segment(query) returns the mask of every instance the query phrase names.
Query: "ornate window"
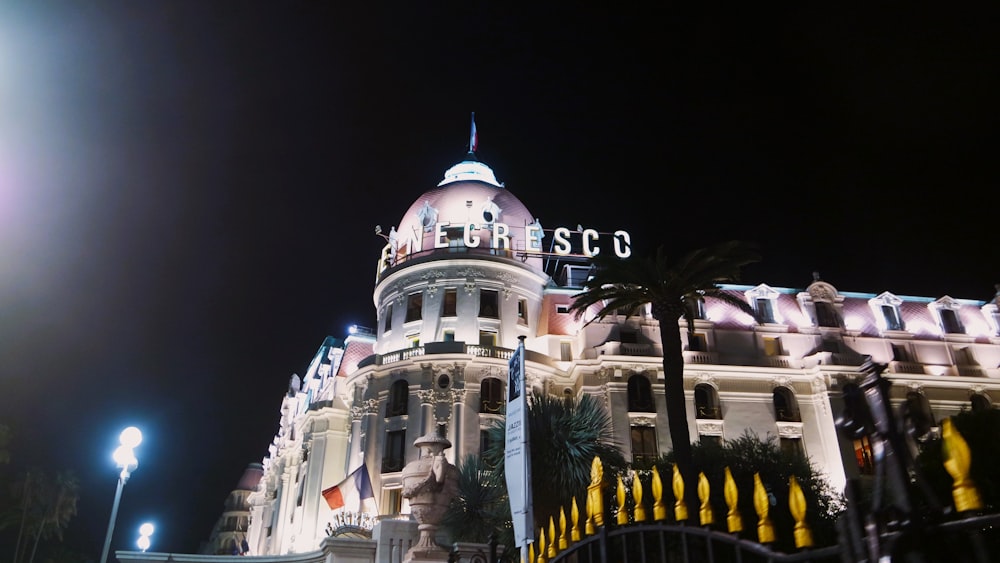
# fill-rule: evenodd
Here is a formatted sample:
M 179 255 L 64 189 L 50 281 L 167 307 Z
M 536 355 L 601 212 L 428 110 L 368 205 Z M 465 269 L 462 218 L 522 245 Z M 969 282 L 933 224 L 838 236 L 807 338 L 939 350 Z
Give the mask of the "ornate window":
M 801 422 L 801 416 L 794 394 L 788 387 L 776 387 L 773 391 L 773 404 L 775 411 L 775 417 L 778 422 Z
M 721 407 L 716 389 L 711 385 L 703 383 L 695 386 L 694 393 L 696 412 L 696 418 L 703 419 L 722 419 Z
M 883 331 L 902 331 L 906 329 L 900 313 L 900 308 L 902 301 L 900 298 L 888 292 L 884 292 L 878 296 L 869 300 L 869 305 L 873 312 L 876 321 L 879 327 Z
M 946 296 L 928 305 L 930 310 L 945 334 L 964 334 L 965 330 L 958 315 L 961 305 L 950 297 Z
M 386 432 L 385 448 L 383 454 L 381 470 L 384 473 L 401 471 L 404 467 L 405 449 L 405 429 L 390 431 Z
M 409 395 L 409 389 L 407 380 L 401 379 L 394 382 L 390 387 L 386 410 L 386 417 L 400 416 L 407 414 L 407 406 Z
M 504 404 L 503 383 L 499 378 L 491 377 L 487 377 L 482 380 L 480 387 L 480 413 L 501 414 L 504 412 Z
M 764 284 L 762 284 L 744 293 L 748 302 L 754 310 L 756 314 L 758 322 L 764 324 L 781 324 L 783 321 L 777 313 L 777 299 L 780 293 Z
M 453 317 L 457 316 L 457 289 L 453 288 L 449 288 L 444 291 L 442 310 L 442 317 Z
M 656 412 L 651 385 L 648 378 L 643 375 L 635 374 L 629 378 L 627 384 L 628 410 L 631 412 Z
M 630 433 L 632 453 L 632 461 L 633 465 L 646 466 L 651 463 L 658 457 L 659 453 L 657 447 L 655 427 L 651 425 L 643 425 L 635 424 L 630 427 Z
M 391 302 L 386 305 L 384 312 L 384 332 L 390 332 L 392 329 L 392 324 L 393 306 Z
M 479 317 L 484 318 L 488 318 L 499 319 L 499 295 L 498 291 L 492 290 L 480 290 L 480 300 Z
M 405 322 L 409 322 L 421 320 L 422 316 L 422 311 L 423 297 L 422 293 L 414 293 L 409 295 L 408 294 Z

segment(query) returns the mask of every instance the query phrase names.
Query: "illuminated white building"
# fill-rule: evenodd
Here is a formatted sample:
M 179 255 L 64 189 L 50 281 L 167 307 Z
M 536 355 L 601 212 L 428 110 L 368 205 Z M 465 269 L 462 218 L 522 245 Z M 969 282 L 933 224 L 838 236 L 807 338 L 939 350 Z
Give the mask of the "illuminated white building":
M 441 427 L 453 446 L 446 452 L 453 463 L 481 450 L 485 429 L 502 416 L 507 361 L 519 338 L 525 336 L 527 383 L 537 393 L 597 397 L 608 407 L 618 441 L 627 458 L 638 459 L 670 451 L 658 324 L 649 315 L 612 317 L 586 325 L 567 311 L 588 272 L 586 255 L 601 252 L 629 255 L 629 233 L 546 226 L 495 178 L 493 171 L 470 154 L 407 208 L 397 226 L 381 234 L 387 242 L 375 269 L 373 300 L 378 326 L 351 334 L 343 342 L 327 337 L 302 378 L 293 377 L 281 407 L 279 428 L 263 464 L 263 478 L 249 498 L 251 514 L 247 538 L 252 556 L 336 551 L 328 535 L 332 514 L 321 494 L 363 463 L 368 469 L 381 516 L 369 544 L 350 543 L 354 560 L 393 561 L 417 535 L 401 492 L 401 469 L 419 455 L 413 440 Z M 685 388 L 692 441 L 735 438 L 749 428 L 758 434 L 777 436 L 784 447 L 803 450 L 836 487 L 870 467 L 866 444 L 846 442 L 834 427 L 843 388 L 859 378 L 858 367 L 865 355 L 886 365 L 894 402 L 911 401 L 938 419 L 966 408 L 988 408 L 1000 392 L 1000 345 L 997 300 L 987 303 L 948 297 L 926 298 L 880 293 L 847 293 L 818 278 L 805 288 L 723 286 L 756 308 L 760 322 L 720 301 L 706 300 L 690 340 L 684 328 Z

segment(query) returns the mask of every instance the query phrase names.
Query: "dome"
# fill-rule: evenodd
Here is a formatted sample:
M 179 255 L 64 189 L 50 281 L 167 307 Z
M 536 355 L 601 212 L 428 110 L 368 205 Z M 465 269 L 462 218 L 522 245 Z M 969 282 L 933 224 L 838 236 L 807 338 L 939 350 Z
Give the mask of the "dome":
M 470 155 L 467 159 L 446 170 L 444 178 L 437 186 L 421 195 L 408 209 L 395 229 L 388 234 L 390 245 L 394 246 L 397 259 L 441 249 L 480 251 L 498 254 L 497 250 L 508 250 L 510 254 L 525 250 L 531 244 L 540 250 L 541 227 L 520 200 L 503 187 L 490 168 Z M 528 239 L 532 234 L 536 242 L 531 243 Z

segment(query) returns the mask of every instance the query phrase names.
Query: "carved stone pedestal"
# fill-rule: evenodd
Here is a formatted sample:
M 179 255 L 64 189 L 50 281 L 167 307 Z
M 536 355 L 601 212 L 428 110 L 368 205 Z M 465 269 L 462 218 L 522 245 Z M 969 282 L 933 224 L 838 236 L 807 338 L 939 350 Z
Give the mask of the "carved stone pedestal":
M 402 495 L 409 500 L 412 514 L 418 523 L 419 537 L 417 542 L 404 556 L 403 563 L 443 562 L 448 561 L 448 551 L 435 542 L 436 531 L 452 499 L 457 492 L 458 469 L 448 462 L 443 451 L 451 447 L 451 443 L 444 437 L 432 432 L 415 440 L 414 445 L 424 451 L 420 459 L 405 465 L 402 474 Z

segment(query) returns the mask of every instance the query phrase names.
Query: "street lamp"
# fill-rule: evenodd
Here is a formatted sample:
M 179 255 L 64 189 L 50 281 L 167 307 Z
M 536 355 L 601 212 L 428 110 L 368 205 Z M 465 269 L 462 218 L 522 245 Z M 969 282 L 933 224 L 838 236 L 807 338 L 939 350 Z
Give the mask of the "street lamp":
M 139 533 L 140 535 L 137 541 L 137 545 L 140 549 L 143 552 L 147 551 L 151 544 L 150 538 L 154 530 L 153 524 L 147 522 L 141 525 L 139 529 Z
M 113 505 L 100 563 L 106 563 L 109 551 L 118 509 L 123 488 L 131 473 L 139 465 L 133 449 L 143 441 L 141 431 L 135 427 L 128 427 L 121 432 L 119 439 L 120 445 L 114 452 L 112 456 L 121 471 L 118 481 Z

